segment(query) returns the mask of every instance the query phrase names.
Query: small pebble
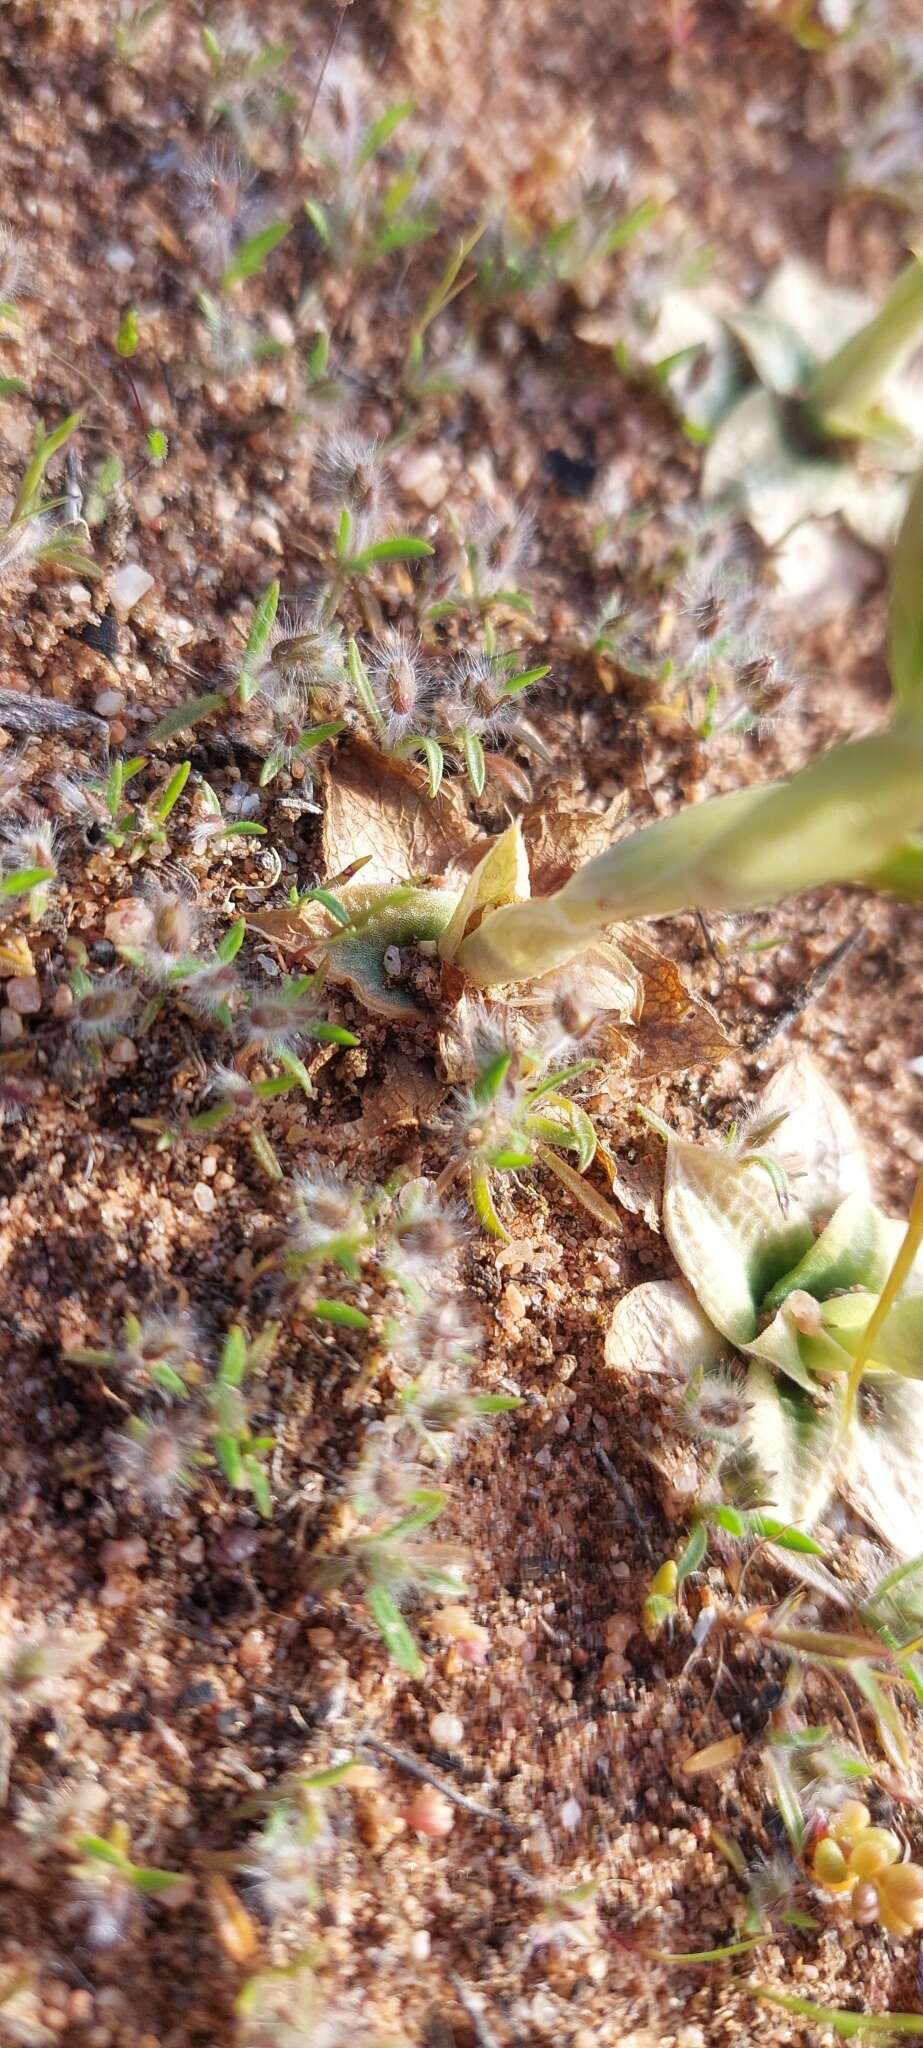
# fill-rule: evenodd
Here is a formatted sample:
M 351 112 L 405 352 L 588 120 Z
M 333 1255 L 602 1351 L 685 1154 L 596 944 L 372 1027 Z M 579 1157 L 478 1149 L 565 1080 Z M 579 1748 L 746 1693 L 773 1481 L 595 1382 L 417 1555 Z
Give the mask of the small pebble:
M 432 1717 L 429 1724 L 429 1733 L 437 1747 L 444 1750 L 452 1750 L 461 1746 L 464 1739 L 464 1724 L 458 1716 L 448 1712 L 439 1712 Z
M 200 1181 L 193 1187 L 192 1198 L 198 1210 L 205 1215 L 211 1214 L 217 1206 L 217 1198 L 212 1188 L 205 1181 Z
M 582 1808 L 576 1799 L 572 1797 L 564 1803 L 560 1811 L 561 1825 L 571 1833 L 577 1828 L 582 1817 Z
M 131 1039 L 125 1036 L 119 1036 L 113 1043 L 110 1049 L 110 1056 L 115 1064 L 126 1068 L 136 1063 L 138 1056 L 137 1047 Z
M 437 1788 L 422 1784 L 414 1794 L 408 1805 L 401 1810 L 400 1816 L 413 1831 L 421 1835 L 435 1839 L 445 1838 L 452 1830 L 454 1823 L 454 1810 L 448 1799 Z
M 412 1933 L 408 1946 L 411 1959 L 415 1962 L 424 1962 L 429 1959 L 431 1944 L 430 1935 L 427 1929 L 418 1929 Z
M 0 1013 L 0 1042 L 4 1045 L 12 1045 L 21 1037 L 23 1028 L 20 1017 L 11 1009 L 5 1008 Z
M 74 995 L 69 985 L 62 984 L 55 991 L 52 1003 L 52 1013 L 55 1018 L 63 1018 L 71 1014 L 74 1006 Z
M 20 1016 L 36 1015 L 41 1007 L 41 994 L 38 980 L 36 976 L 12 977 L 6 982 L 6 997 L 9 1007 Z
M 125 705 L 125 695 L 123 691 L 116 689 L 108 689 L 99 692 L 93 700 L 95 712 L 102 716 L 113 716 L 123 710 Z
M 116 570 L 110 580 L 109 593 L 113 606 L 124 615 L 128 614 L 154 586 L 154 577 L 137 562 L 127 562 Z
M 154 919 L 150 906 L 139 896 L 130 896 L 117 900 L 105 918 L 104 929 L 107 938 L 115 945 L 143 946 L 147 941 L 153 929 Z

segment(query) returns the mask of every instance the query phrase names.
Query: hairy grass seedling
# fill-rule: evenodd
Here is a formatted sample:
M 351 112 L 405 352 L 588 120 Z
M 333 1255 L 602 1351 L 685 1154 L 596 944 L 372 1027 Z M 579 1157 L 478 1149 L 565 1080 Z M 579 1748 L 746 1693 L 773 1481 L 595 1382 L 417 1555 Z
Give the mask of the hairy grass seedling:
M 268 1362 L 276 1343 L 279 1325 L 269 1324 L 258 1338 L 248 1341 L 240 1326 L 233 1326 L 225 1339 L 217 1374 L 208 1395 L 212 1418 L 212 1440 L 217 1461 L 229 1486 L 236 1491 L 249 1491 L 262 1517 L 267 1518 L 272 1514 L 272 1498 L 265 1460 L 276 1444 L 273 1434 L 255 1434 L 250 1427 L 247 1399 L 243 1391 L 243 1382 L 252 1371 L 261 1369 Z

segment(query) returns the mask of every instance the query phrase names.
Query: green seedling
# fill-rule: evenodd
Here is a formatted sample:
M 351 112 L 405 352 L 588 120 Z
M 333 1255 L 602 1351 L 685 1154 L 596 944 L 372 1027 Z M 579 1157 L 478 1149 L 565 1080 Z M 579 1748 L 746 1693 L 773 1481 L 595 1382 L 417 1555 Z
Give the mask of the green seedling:
M 58 856 L 57 837 L 51 820 L 37 816 L 6 828 L 0 841 L 0 918 L 5 907 L 17 908 L 24 897 L 28 899 L 29 921 L 34 925 L 41 922 L 48 910 L 52 888 L 58 878 Z
M 332 2006 L 328 1983 L 316 1974 L 322 1955 L 315 1951 L 300 1955 L 285 1966 L 265 1967 L 247 1980 L 235 2003 L 238 2048 L 312 2048 L 312 2044 L 323 2042 L 323 2048 L 409 2048 L 407 2041 L 366 2028 L 360 2006 L 352 1999 Z
M 404 389 L 413 407 L 421 406 L 428 398 L 453 390 L 456 382 L 450 366 L 442 361 L 433 368 L 427 368 L 426 357 L 427 338 L 435 322 L 476 276 L 475 270 L 465 271 L 466 261 L 485 230 L 478 226 L 471 233 L 460 238 L 443 271 L 427 297 L 411 331 L 404 366 Z
M 83 1347 L 64 1353 L 69 1362 L 114 1373 L 133 1390 L 145 1393 L 155 1392 L 167 1401 L 186 1401 L 203 1378 L 195 1333 L 189 1320 L 183 1316 L 170 1317 L 155 1315 L 140 1318 L 131 1312 L 125 1316 L 120 1343 L 110 1348 Z
M 188 1899 L 191 1881 L 180 1873 L 134 1862 L 130 1857 L 130 1835 L 125 1824 L 117 1820 L 106 1835 L 86 1834 L 77 1839 L 74 1875 L 86 1913 L 86 1938 L 93 1947 L 109 1948 L 124 1939 L 144 1902 L 158 1901 L 176 1906 Z
M 257 1339 L 248 1341 L 240 1326 L 231 1327 L 224 1344 L 217 1375 L 208 1396 L 212 1417 L 212 1440 L 217 1461 L 228 1484 L 233 1490 L 249 1492 L 262 1516 L 268 1518 L 272 1512 L 272 1498 L 265 1460 L 275 1446 L 273 1434 L 253 1434 L 249 1423 L 247 1402 L 242 1387 L 248 1374 L 263 1367 L 271 1355 L 278 1333 L 278 1325 L 269 1324 Z
M 239 313 L 227 298 L 220 300 L 203 291 L 197 297 L 207 337 L 211 364 L 202 372 L 207 376 L 209 367 L 221 380 L 237 380 L 259 364 L 274 360 L 285 353 L 286 344 L 262 332 L 249 320 Z
M 755 1454 L 768 1541 L 810 1549 L 802 1540 L 837 1491 L 901 1557 L 917 1554 L 920 1501 L 912 1450 L 923 1415 L 923 1266 L 915 1257 L 923 1224 L 918 1200 L 911 1232 L 872 1203 L 860 1142 L 846 1108 L 804 1054 L 777 1073 L 763 1094 L 753 1152 L 699 1146 L 668 1135 L 663 1215 L 666 1238 L 687 1283 L 649 1282 L 618 1304 L 607 1341 L 607 1359 L 613 1370 L 685 1373 L 693 1402 L 727 1407 L 728 1381 L 717 1371 L 732 1349 L 747 1364 L 724 1441 Z
M 476 1213 L 486 1231 L 508 1243 L 510 1239 L 493 1203 L 493 1176 L 519 1172 L 543 1164 L 581 1198 L 582 1179 L 596 1155 L 597 1135 L 588 1114 L 566 1091 L 595 1064 L 587 1059 L 555 1067 L 546 1051 L 500 1049 L 485 1058 L 459 1111 L 463 1158 L 467 1159 L 470 1196 Z M 592 1191 L 585 1202 L 595 1216 L 608 1206 Z M 615 1212 L 608 1212 L 611 1225 L 616 1224 Z
M 297 1057 L 282 1051 L 278 1061 L 283 1073 L 254 1082 L 236 1069 L 222 1066 L 214 1069 L 209 1090 L 215 1099 L 210 1107 L 191 1116 L 179 1129 L 169 1126 L 159 1131 L 158 1149 L 169 1149 L 183 1136 L 203 1137 L 233 1121 L 244 1123 L 248 1143 L 258 1163 L 270 1181 L 278 1183 L 284 1179 L 284 1173 L 265 1128 L 264 1113 L 267 1105 L 298 1088 L 310 1098 L 313 1092 L 307 1071 Z
M 122 6 L 115 30 L 115 47 L 118 55 L 130 63 L 142 55 L 152 32 L 157 24 L 168 12 L 171 0 L 146 0 L 146 4 Z
M 245 149 L 258 122 L 285 104 L 285 97 L 275 83 L 276 75 L 285 63 L 289 53 L 286 45 L 262 41 L 258 30 L 240 13 L 229 18 L 219 29 L 209 22 L 202 26 L 201 44 L 209 66 L 209 85 L 206 97 L 206 118 L 209 126 L 224 120 Z
M 522 209 L 503 211 L 486 231 L 477 274 L 480 294 L 491 303 L 523 296 L 533 316 L 542 305 L 542 295 L 568 285 L 586 303 L 593 304 L 605 290 L 612 262 L 655 222 L 662 207 L 653 197 L 628 206 L 625 168 L 621 162 L 595 164 L 591 161 L 589 170 L 581 176 L 572 210 L 550 219 L 537 217 Z
M 5 1698 L 5 1710 L 23 1711 L 53 1695 L 65 1679 L 96 1655 L 106 1639 L 102 1632 L 91 1631 L 71 1636 L 53 1633 L 17 1641 L 6 1641 L 0 1649 L 0 1690 Z
M 262 273 L 268 258 L 289 232 L 291 224 L 286 221 L 278 221 L 258 231 L 244 241 L 237 249 L 223 272 L 221 283 L 223 291 L 229 292 L 238 284 Z
M 140 342 L 140 329 L 137 308 L 129 307 L 123 315 L 117 332 L 115 344 L 117 354 L 123 358 L 130 358 L 136 353 Z
M 92 531 L 102 526 L 113 511 L 124 480 L 124 470 L 120 458 L 113 454 L 103 459 L 92 471 L 83 499 L 83 516 Z
M 424 193 L 424 152 L 413 148 L 396 155 L 389 145 L 415 109 L 412 99 L 395 102 L 369 123 L 364 122 L 360 100 L 344 76 L 330 99 L 318 108 L 305 142 L 320 188 L 304 201 L 305 211 L 322 250 L 340 270 L 364 267 L 429 239 L 438 227 L 438 210 Z
M 84 418 L 82 410 L 71 415 L 47 435 L 41 425 L 36 428 L 32 455 L 24 472 L 8 519 L 0 525 L 0 588 L 17 582 L 33 563 L 48 563 L 81 577 L 95 578 L 100 571 L 85 547 L 89 532 L 83 520 L 57 519 L 53 516 L 65 503 L 63 497 L 44 497 L 46 473 L 52 460 L 76 432 Z
M 406 1510 L 383 1526 L 358 1535 L 352 1528 L 316 1557 L 315 1575 L 318 1586 L 337 1587 L 355 1577 L 362 1586 L 364 1603 L 394 1663 L 412 1679 L 422 1676 L 426 1664 L 401 1610 L 402 1601 L 437 1597 L 458 1602 L 466 1597 L 465 1579 L 456 1556 L 433 1543 L 427 1532 L 447 1504 L 444 1491 L 415 1488 L 408 1494 Z

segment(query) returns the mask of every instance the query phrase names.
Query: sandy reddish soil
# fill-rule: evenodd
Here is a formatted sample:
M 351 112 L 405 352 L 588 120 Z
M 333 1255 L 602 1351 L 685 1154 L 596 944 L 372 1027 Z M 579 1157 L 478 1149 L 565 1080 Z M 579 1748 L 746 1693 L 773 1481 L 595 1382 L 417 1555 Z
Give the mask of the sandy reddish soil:
M 235 2040 L 234 2002 L 248 1969 L 319 1944 L 323 1995 L 346 2012 L 345 2034 L 453 2047 L 694 2047 L 822 2037 L 752 2003 L 750 1960 L 694 1971 L 646 1960 L 636 1946 L 686 1952 L 733 1939 L 743 1917 L 740 1886 L 709 1838 L 719 1824 L 752 1860 L 778 1845 L 758 1758 L 784 1667 L 749 1643 L 686 1670 L 689 1636 L 648 1644 L 637 1623 L 653 1569 L 682 1540 L 654 1394 L 607 1380 L 601 1354 L 608 1313 L 623 1288 L 671 1269 L 649 1209 L 608 1235 L 540 1175 L 502 1197 L 513 1247 L 472 1237 L 465 1272 L 486 1332 L 483 1385 L 515 1385 L 526 1401 L 456 1460 L 442 1530 L 472 1558 L 473 1611 L 490 1634 L 488 1663 L 466 1668 L 418 1622 L 428 1671 L 414 1683 L 392 1668 L 355 1598 L 318 1591 L 309 1561 L 381 1408 L 381 1391 L 358 1376 L 362 1344 L 285 1306 L 281 1342 L 255 1397 L 259 1422 L 275 1433 L 273 1518 L 265 1522 L 211 1472 L 169 1516 L 148 1512 L 114 1480 L 110 1442 L 124 1411 L 117 1386 L 64 1352 L 113 1340 L 124 1313 L 189 1309 L 211 1350 L 235 1316 L 255 1329 L 278 1305 L 270 1260 L 283 1243 L 300 1156 L 312 1148 L 369 1187 L 396 1171 L 440 1173 L 446 1142 L 431 1026 L 391 1027 L 344 1002 L 359 1048 L 311 1055 L 316 1097 L 285 1096 L 268 1122 L 286 1180 L 267 1182 L 238 1125 L 160 1152 L 150 1122 L 201 1106 L 204 1065 L 222 1055 L 215 1038 L 176 1005 L 92 1067 L 57 1004 L 81 940 L 93 971 L 111 962 L 105 919 L 136 876 L 68 824 L 52 911 L 27 936 L 42 1003 L 3 1044 L 0 1069 L 38 1081 L 38 1099 L 0 1133 L 2 1623 L 6 1631 L 103 1631 L 103 1647 L 15 1726 L 1 1861 L 0 1968 L 30 1974 L 32 2033 L 0 2018 L 0 2041 L 59 2039 L 83 2048 L 205 2048 Z M 207 140 L 207 76 L 196 8 L 176 0 L 134 64 L 116 56 L 109 7 L 10 3 L 0 21 L 1 209 L 28 248 L 28 284 L 0 366 L 28 387 L 0 410 L 2 490 L 13 495 L 35 427 L 84 406 L 83 461 L 116 450 L 129 478 L 119 513 L 95 537 L 99 582 L 39 570 L 3 597 L 3 687 L 103 713 L 112 752 L 143 753 L 150 725 L 183 696 L 230 680 L 253 599 L 275 574 L 289 602 L 311 596 L 329 524 L 313 466 L 324 417 L 306 401 L 301 365 L 320 310 L 332 333 L 349 426 L 382 437 L 398 427 L 404 338 L 456 235 L 506 188 L 535 195 L 587 141 L 628 153 L 638 189 L 671 187 L 693 230 L 716 245 L 719 274 L 746 290 L 793 249 L 874 289 L 898 267 L 903 223 L 882 204 L 845 195 L 837 179 L 842 92 L 871 89 L 737 5 L 408 8 L 357 4 L 343 13 L 338 51 L 362 58 L 373 112 L 410 90 L 447 199 L 438 241 L 351 275 L 323 263 L 303 218 L 242 299 L 285 350 L 236 379 L 209 370 L 196 296 L 206 283 L 177 174 Z M 521 762 L 539 806 L 563 797 L 597 812 L 625 791 L 635 820 L 801 762 L 832 737 L 870 728 L 886 710 L 881 576 L 849 616 L 791 637 L 804 684 L 766 740 L 702 740 L 651 710 L 644 688 L 573 648 L 573 634 L 620 577 L 593 560 L 588 500 L 560 488 L 562 451 L 591 488 L 614 465 L 664 547 L 669 513 L 694 504 L 699 458 L 656 399 L 620 381 L 606 355 L 574 340 L 575 300 L 565 288 L 491 310 L 469 286 L 447 324 L 473 351 L 459 391 L 425 410 L 410 447 L 435 453 L 446 491 L 428 508 L 395 460 L 400 524 L 442 544 L 483 480 L 531 509 L 533 619 L 512 624 L 525 661 L 552 663 L 534 712 L 551 765 Z M 920 920 L 899 905 L 828 890 L 732 929 L 677 918 L 656 936 L 728 1033 L 720 1065 L 591 1076 L 588 1104 L 632 1184 L 656 1185 L 656 1148 L 632 1114 L 635 1094 L 694 1134 L 725 1126 L 792 1045 L 810 1045 L 862 1125 L 883 1203 L 899 1213 L 921 1160 L 914 1057 L 923 1051 Z M 443 1843 L 413 1835 L 399 1818 L 413 1785 L 383 1756 L 375 1785 L 337 1795 L 319 1905 L 270 1928 L 243 1883 L 256 1957 L 242 1962 L 208 1910 L 207 1888 L 254 1828 L 245 1806 L 299 1765 L 324 1765 L 371 1731 L 473 1799 Z M 122 1945 L 92 1946 L 66 1851 L 34 1859 L 16 1817 L 79 1779 L 105 1787 L 105 1819 L 126 1821 L 137 1858 L 191 1875 L 185 1904 L 147 1908 Z M 195 853 L 184 822 L 165 858 L 196 889 L 209 930 L 270 906 L 321 871 L 320 822 L 285 775 L 263 800 L 268 837 Z M 813 1998 L 917 2010 L 916 1949 L 832 1915 L 764 1946 L 754 1980 Z M 269 218 L 293 214 L 310 185 L 296 145 L 337 16 L 269 0 L 258 29 L 289 46 L 290 107 L 257 125 L 254 150 Z M 226 802 L 259 768 L 239 721 L 166 741 L 157 760 L 190 759 Z M 596 1876 L 598 1914 L 582 1947 L 535 1941 L 543 1900 Z M 100 768 L 106 734 L 31 742 L 29 788 Z M 125 556 L 140 558 L 154 585 L 118 627 L 112 659 L 87 642 Z M 691 1751 L 732 1731 L 746 1743 L 735 1769 L 711 1778 L 683 1775 Z M 127 303 L 140 311 L 142 346 L 126 365 L 113 345 Z M 462 1746 L 441 1753 L 429 1730 L 439 1711 L 461 1718 Z M 504 824 L 506 800 L 462 803 L 484 834 Z M 414 586 L 403 570 L 382 586 L 386 612 L 408 608 Z M 144 429 L 168 433 L 167 465 L 145 468 Z M 847 937 L 854 947 L 821 990 L 811 979 Z M 809 1679 L 815 1717 L 837 1725 L 838 1705 Z M 899 1820 L 918 1855 L 923 1843 L 910 1806 Z M 248 937 L 253 973 L 266 942 Z

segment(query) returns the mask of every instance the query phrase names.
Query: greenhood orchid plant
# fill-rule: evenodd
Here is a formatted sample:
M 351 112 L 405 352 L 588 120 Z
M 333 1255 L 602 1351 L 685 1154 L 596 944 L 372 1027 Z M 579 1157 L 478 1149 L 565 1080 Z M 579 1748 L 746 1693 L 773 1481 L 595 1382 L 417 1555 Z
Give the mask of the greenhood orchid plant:
M 857 1132 L 845 1107 L 808 1055 L 801 1054 L 772 1077 L 749 1127 L 724 1146 L 691 1144 L 668 1131 L 662 1224 L 685 1284 L 669 1280 L 643 1283 L 617 1305 L 606 1341 L 606 1363 L 617 1373 L 659 1372 L 684 1385 L 680 1398 L 700 1414 L 709 1412 L 709 1394 L 736 1388 L 741 1413 L 727 1431 L 727 1449 L 753 1453 L 760 1477 L 760 1507 L 785 1524 L 810 1530 L 837 1492 L 902 1558 L 920 1551 L 923 1498 L 916 1450 L 923 1421 L 923 1261 L 915 1256 L 923 1230 L 918 1197 L 908 1227 L 875 1206 Z M 729 1382 L 725 1366 L 736 1356 L 745 1377 Z
M 890 727 L 832 748 L 789 778 L 710 798 L 626 836 L 580 867 L 551 897 L 531 898 L 527 856 L 517 823 L 495 840 L 468 880 L 443 874 L 434 881 L 350 889 L 314 931 L 327 974 L 350 984 L 368 1006 L 392 1015 L 420 1015 L 422 1005 L 393 965 L 405 947 L 415 975 L 422 955 L 440 964 L 456 993 L 536 982 L 580 958 L 582 965 L 616 925 L 693 910 L 723 914 L 763 907 L 799 890 L 850 882 L 918 898 L 923 890 L 923 639 L 920 565 L 923 560 L 923 478 L 917 483 L 902 525 L 891 575 L 889 657 L 896 709 Z

